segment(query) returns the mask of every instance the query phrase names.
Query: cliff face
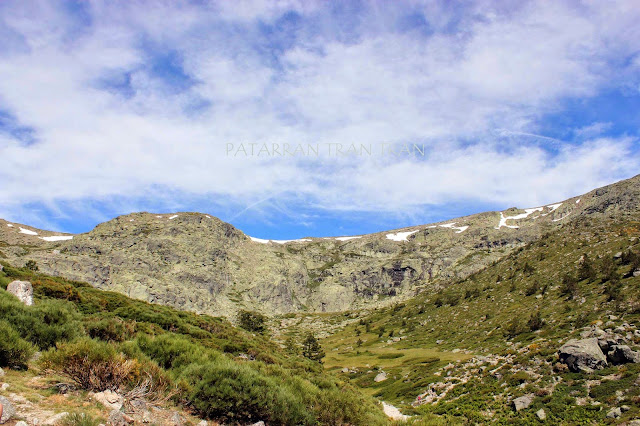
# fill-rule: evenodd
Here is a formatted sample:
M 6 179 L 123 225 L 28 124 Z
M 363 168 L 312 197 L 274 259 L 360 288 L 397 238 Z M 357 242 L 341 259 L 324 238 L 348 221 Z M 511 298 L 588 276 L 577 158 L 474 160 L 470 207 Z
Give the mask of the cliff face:
M 241 307 L 259 310 L 268 314 L 301 311 L 339 311 L 384 304 L 412 296 L 422 287 L 432 285 L 435 279 L 453 280 L 465 277 L 510 253 L 513 249 L 535 240 L 545 233 L 585 216 L 622 215 L 639 210 L 640 176 L 556 204 L 523 210 L 515 209 L 477 214 L 436 224 L 418 226 L 348 239 L 317 238 L 281 243 L 252 239 L 231 225 L 204 214 L 194 213 L 164 214 L 138 213 L 122 216 L 99 225 L 89 233 L 72 236 L 56 234 L 0 220 L 0 256 L 20 267 L 32 258 L 43 272 L 88 282 L 102 289 L 116 291 L 143 300 L 216 315 L 232 315 Z

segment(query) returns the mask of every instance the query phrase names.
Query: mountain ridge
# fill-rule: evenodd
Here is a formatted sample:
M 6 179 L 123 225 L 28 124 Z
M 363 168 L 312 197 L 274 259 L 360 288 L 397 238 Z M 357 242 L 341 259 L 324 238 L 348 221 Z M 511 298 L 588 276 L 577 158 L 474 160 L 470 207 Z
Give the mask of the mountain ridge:
M 232 316 L 240 308 L 259 310 L 268 313 L 340 311 L 381 306 L 410 297 L 425 286 L 433 285 L 436 278 L 447 280 L 461 279 L 508 255 L 511 251 L 582 215 L 608 215 L 637 210 L 640 196 L 640 175 L 559 202 L 533 208 L 480 213 L 429 224 L 412 226 L 358 236 L 307 238 L 290 241 L 263 240 L 250 237 L 232 225 L 206 214 L 185 212 L 160 215 L 146 212 L 123 215 L 98 225 L 90 232 L 74 235 L 50 232 L 0 220 L 0 254 L 18 267 L 33 259 L 43 272 L 89 282 L 99 288 L 117 291 L 135 298 L 199 312 Z M 59 236 L 72 240 L 46 241 L 40 238 Z

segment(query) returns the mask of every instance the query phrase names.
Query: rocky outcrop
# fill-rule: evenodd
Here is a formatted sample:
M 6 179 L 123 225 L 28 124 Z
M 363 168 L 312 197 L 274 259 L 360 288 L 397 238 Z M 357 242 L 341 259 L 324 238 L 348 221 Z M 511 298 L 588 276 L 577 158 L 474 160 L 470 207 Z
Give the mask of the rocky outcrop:
M 124 403 L 124 399 L 122 396 L 111 390 L 106 390 L 101 392 L 95 393 L 91 395 L 94 399 L 104 405 L 104 406 L 113 410 L 120 410 Z
M 579 340 L 575 339 L 570 340 L 560 348 L 558 352 L 561 362 L 565 363 L 571 371 L 578 372 L 589 372 L 596 369 L 601 369 L 607 366 L 607 360 L 599 345 L 597 337 Z
M 27 281 L 12 281 L 7 287 L 7 291 L 12 294 L 16 296 L 21 302 L 28 306 L 33 305 L 33 288 L 31 283 Z

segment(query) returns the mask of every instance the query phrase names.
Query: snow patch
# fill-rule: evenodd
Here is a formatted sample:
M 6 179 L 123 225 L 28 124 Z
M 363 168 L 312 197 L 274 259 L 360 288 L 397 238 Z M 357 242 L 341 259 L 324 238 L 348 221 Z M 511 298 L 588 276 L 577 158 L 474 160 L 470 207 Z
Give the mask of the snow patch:
M 169 216 L 169 220 L 172 220 L 178 217 L 178 215 L 174 215 L 170 217 Z
M 291 242 L 310 242 L 313 240 L 309 239 L 294 239 L 292 240 L 269 240 L 272 242 L 279 244 L 283 244 Z
M 69 240 L 73 239 L 73 236 L 50 236 L 48 237 L 39 237 L 40 239 L 51 242 L 56 241 L 62 241 Z
M 504 216 L 503 212 L 500 212 L 500 221 L 498 225 L 495 229 L 499 229 L 504 226 L 513 229 L 517 229 L 520 227 L 516 225 L 508 225 L 507 222 L 509 220 L 515 220 L 527 218 L 528 216 L 537 211 L 543 211 L 543 207 L 539 207 L 537 208 L 533 208 L 525 209 L 525 213 L 520 214 L 513 216 Z
M 579 204 L 581 200 L 582 199 L 577 199 L 576 202 L 576 204 Z
M 453 226 L 458 222 L 454 222 L 452 223 L 444 224 L 438 226 L 446 228 L 455 229 L 456 231 L 456 233 L 461 233 L 468 229 L 470 227 L 468 226 L 463 226 L 459 227 Z
M 211 219 L 211 216 L 207 215 L 204 215 L 208 218 Z
M 135 220 L 133 219 L 128 220 L 131 222 L 132 222 Z
M 551 213 L 558 209 L 563 203 L 556 203 L 558 204 L 554 204 L 546 206 L 546 207 L 551 209 L 552 210 L 548 213 Z
M 162 216 L 158 215 L 157 214 L 156 218 L 162 218 Z
M 38 233 L 31 230 L 26 229 L 21 227 L 19 227 L 21 233 L 29 235 L 37 236 L 38 234 Z
M 8 227 L 12 227 L 15 225 L 9 224 L 7 224 Z
M 386 238 L 390 240 L 397 241 L 407 241 L 407 237 L 412 234 L 413 234 L 419 231 L 418 230 L 416 230 L 412 231 L 402 232 L 386 234 Z
M 291 242 L 309 242 L 313 240 L 309 239 L 304 239 L 284 240 L 275 240 L 261 239 L 253 237 L 249 237 L 252 241 L 263 244 L 267 244 L 271 242 L 279 244 L 283 244 Z
M 253 237 L 250 237 L 250 238 L 252 241 L 264 244 L 268 244 L 270 241 L 271 240 L 266 240 Z
M 361 236 L 350 236 L 346 237 L 336 237 L 335 239 L 339 241 L 347 241 L 349 240 L 361 238 Z

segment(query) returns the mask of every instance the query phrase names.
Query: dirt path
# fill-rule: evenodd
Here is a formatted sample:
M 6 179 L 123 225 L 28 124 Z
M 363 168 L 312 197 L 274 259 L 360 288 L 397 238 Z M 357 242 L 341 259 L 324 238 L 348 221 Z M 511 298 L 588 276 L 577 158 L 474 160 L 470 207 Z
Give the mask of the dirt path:
M 411 417 L 410 416 L 404 415 L 395 407 L 394 406 L 383 401 L 382 403 L 384 412 L 388 417 L 394 420 L 407 420 Z

